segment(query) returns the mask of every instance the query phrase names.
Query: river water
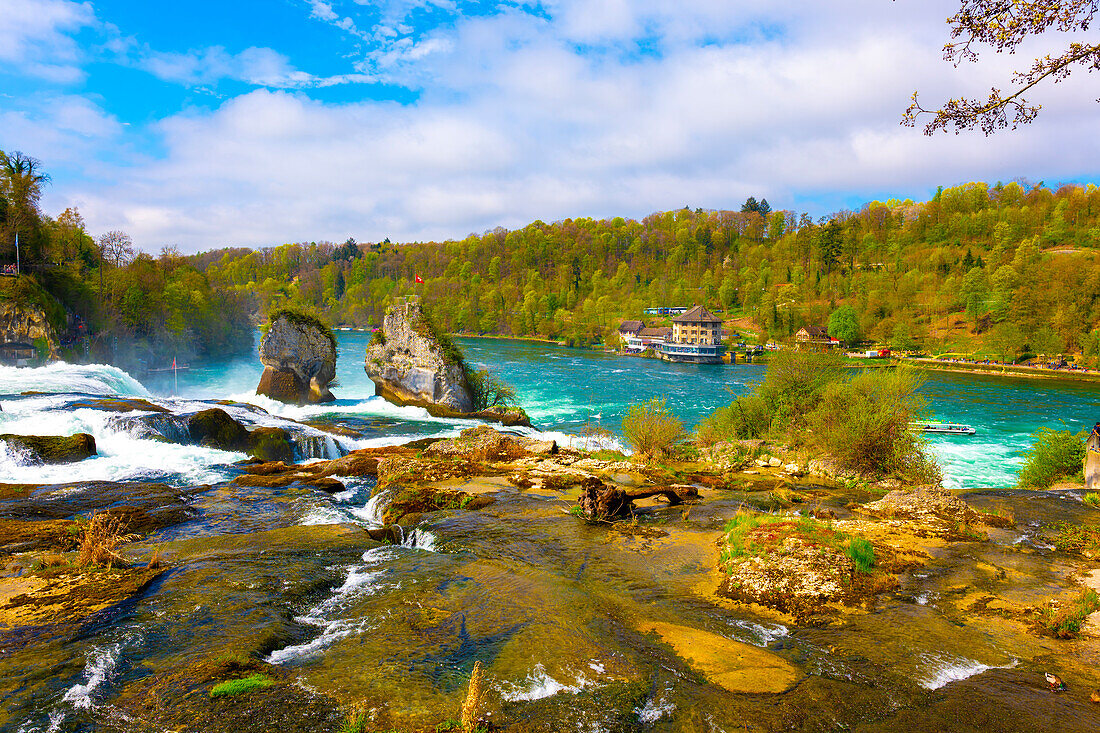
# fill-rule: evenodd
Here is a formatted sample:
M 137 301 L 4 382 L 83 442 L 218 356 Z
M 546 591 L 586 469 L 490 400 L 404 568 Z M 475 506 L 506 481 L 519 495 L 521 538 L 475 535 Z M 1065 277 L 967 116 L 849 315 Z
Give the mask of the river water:
M 347 479 L 347 491 L 331 496 L 306 488 L 246 489 L 229 484 L 243 455 L 163 439 L 179 426 L 157 423 L 158 437 L 135 414 L 99 409 L 87 395 L 144 397 L 186 416 L 215 402 L 246 424 L 283 426 L 295 433 L 300 458 L 333 456 L 358 448 L 454 434 L 471 422 L 432 418 L 422 409 L 395 407 L 375 397 L 361 366 L 368 335 L 342 331 L 335 404 L 291 407 L 254 396 L 261 368 L 253 358 L 200 364 L 140 382 L 114 367 L 57 364 L 34 370 L 0 367 L 0 434 L 94 434 L 100 455 L 66 467 L 38 466 L 9 451 L 0 456 L 0 483 L 67 484 L 24 501 L 28 511 L 45 507 L 60 518 L 106 488 L 93 482 L 160 482 L 191 518 L 147 538 L 177 564 L 135 601 L 103 612 L 74 630 L 0 630 L 0 732 L 127 730 L 143 681 L 228 654 L 246 654 L 278 666 L 308 690 L 392 709 L 425 727 L 457 712 L 473 662 L 484 660 L 514 730 L 642 731 L 825 730 L 869 720 L 867 730 L 940 730 L 978 709 L 977 722 L 1022 705 L 994 730 L 1038 730 L 1051 715 L 1075 716 L 1065 730 L 1095 730 L 1070 697 L 1027 697 L 1054 651 L 996 619 L 961 619 L 953 599 L 966 588 L 1013 594 L 1021 604 L 1040 604 L 1057 592 L 1070 570 L 1050 560 L 1030 511 L 1049 520 L 1092 521 L 1078 498 L 1043 492 L 977 492 L 967 496 L 980 505 L 1017 512 L 1022 528 L 957 551 L 945 551 L 873 613 L 852 618 L 848 629 L 791 629 L 751 610 L 713 602 L 716 533 L 747 497 L 730 494 L 658 518 L 664 539 L 617 537 L 562 516 L 570 502 L 552 492 L 521 492 L 501 482 L 467 488 L 495 492 L 497 502 L 477 512 L 451 511 L 430 515 L 398 545 L 376 547 L 350 528 L 377 525 L 379 506 L 372 479 Z M 540 434 L 577 441 L 590 425 L 616 431 L 629 405 L 660 396 L 689 427 L 713 409 L 752 389 L 765 374 L 760 366 L 688 366 L 518 341 L 463 339 L 469 359 L 510 381 Z M 953 487 L 1009 487 L 1031 432 L 1042 426 L 1080 429 L 1100 414 L 1100 390 L 1079 384 L 930 373 L 923 389 L 937 418 L 974 424 L 976 437 L 937 437 L 932 444 Z M 700 682 L 668 648 L 638 631 L 656 622 L 701 630 L 778 655 L 800 669 L 804 681 L 783 697 L 732 695 Z M 335 424 L 354 430 L 362 437 L 335 436 L 293 420 Z M 151 507 L 160 488 L 125 498 L 125 503 Z M 994 693 L 971 680 L 994 679 Z M 1013 715 L 1032 716 L 1014 728 Z
M 563 434 L 582 435 L 588 425 L 619 433 L 622 419 L 631 405 L 656 397 L 666 399 L 668 407 L 690 428 L 715 409 L 752 390 L 763 379 L 765 367 L 758 365 L 686 365 L 524 341 L 493 339 L 459 339 L 471 362 L 488 368 L 512 385 L 537 428 L 561 438 Z M 973 436 L 931 436 L 930 443 L 952 489 L 1012 486 L 1033 433 L 1041 427 L 1081 430 L 1100 420 L 1100 384 L 1046 379 L 1025 379 L 925 371 L 923 391 L 934 419 L 971 424 L 978 432 Z M 296 408 L 261 401 L 271 412 L 297 418 L 322 416 L 366 425 L 369 420 L 389 438 L 396 433 L 417 437 L 445 430 L 449 423 L 427 419 L 423 411 L 397 409 L 373 398 L 373 386 L 361 367 L 369 333 L 337 332 L 339 344 L 337 403 L 331 406 Z M 262 369 L 254 357 L 239 360 L 208 362 L 178 373 L 178 393 L 193 399 L 227 398 L 256 402 L 254 390 Z M 175 394 L 177 388 L 170 375 L 162 373 L 147 383 L 156 394 Z M 386 421 L 399 417 L 406 422 L 399 427 Z

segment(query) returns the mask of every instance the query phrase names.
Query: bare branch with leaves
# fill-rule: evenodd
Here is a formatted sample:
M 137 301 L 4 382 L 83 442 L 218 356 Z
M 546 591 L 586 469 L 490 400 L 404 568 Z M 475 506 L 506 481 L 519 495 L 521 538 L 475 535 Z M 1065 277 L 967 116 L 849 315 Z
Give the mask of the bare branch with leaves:
M 1052 31 L 1067 33 L 1088 31 L 1098 9 L 1098 0 L 963 0 L 959 10 L 946 21 L 951 28 L 951 41 L 944 46 L 944 59 L 958 67 L 963 62 L 976 62 L 980 56 L 977 47 L 987 46 L 997 53 L 1014 54 L 1019 46 L 1030 38 Z M 986 136 L 1006 128 L 1014 129 L 1034 121 L 1042 106 L 1033 103 L 1023 95 L 1044 81 L 1060 82 L 1081 68 L 1091 71 L 1100 69 L 1100 44 L 1073 41 L 1062 52 L 1036 59 L 1027 69 L 1014 72 L 1007 92 L 993 86 L 987 99 L 961 97 L 947 100 L 940 109 L 927 109 L 920 102 L 916 91 L 902 118 L 902 125 L 913 127 L 923 115 L 933 115 L 924 127 L 924 134 L 930 135 L 951 129 L 956 133 L 979 127 Z

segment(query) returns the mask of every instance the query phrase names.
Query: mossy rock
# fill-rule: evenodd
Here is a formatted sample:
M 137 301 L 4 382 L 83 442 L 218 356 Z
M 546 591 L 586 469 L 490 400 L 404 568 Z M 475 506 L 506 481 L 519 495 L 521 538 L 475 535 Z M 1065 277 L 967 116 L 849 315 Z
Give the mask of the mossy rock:
M 272 427 L 261 427 L 253 430 L 248 435 L 249 444 L 248 455 L 266 462 L 275 461 L 292 462 L 294 458 L 294 450 L 292 440 L 289 432 L 282 428 Z
M 197 413 L 188 419 L 188 428 L 191 439 L 195 442 L 205 446 L 225 450 L 240 450 L 247 447 L 249 443 L 249 434 L 245 427 L 220 408 L 211 408 Z
M 0 441 L 4 442 L 11 448 L 27 453 L 32 460 L 49 464 L 71 463 L 83 460 L 97 453 L 94 437 L 86 433 L 78 433 L 70 436 L 37 436 L 6 434 L 0 435 Z
M 73 403 L 76 407 L 84 407 L 112 412 L 124 413 L 136 411 L 141 411 L 165 414 L 170 414 L 170 410 L 164 407 L 139 398 L 89 398 Z
M 493 497 L 483 494 L 476 495 L 454 490 L 442 490 L 429 487 L 408 487 L 401 490 L 386 507 L 383 517 L 383 523 L 387 525 L 400 523 L 402 519 L 408 515 L 452 509 L 478 510 L 496 501 Z

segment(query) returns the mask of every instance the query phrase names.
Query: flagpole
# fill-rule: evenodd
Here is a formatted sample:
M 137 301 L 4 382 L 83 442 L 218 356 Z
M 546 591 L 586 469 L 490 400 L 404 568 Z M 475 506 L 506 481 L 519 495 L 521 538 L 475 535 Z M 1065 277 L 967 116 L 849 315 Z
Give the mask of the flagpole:
M 175 385 L 174 393 L 178 396 L 178 373 L 176 357 L 174 355 L 173 362 L 173 371 L 174 375 Z

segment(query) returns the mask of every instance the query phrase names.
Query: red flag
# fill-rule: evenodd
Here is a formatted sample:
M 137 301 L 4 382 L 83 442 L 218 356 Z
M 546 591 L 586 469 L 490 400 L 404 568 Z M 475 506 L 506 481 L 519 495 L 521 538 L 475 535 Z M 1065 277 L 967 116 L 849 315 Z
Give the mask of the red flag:
M 176 359 L 174 356 L 173 361 L 172 368 L 175 369 L 177 368 Z
M 418 283 L 422 283 L 425 281 L 418 275 L 416 275 L 415 278 L 415 282 Z

